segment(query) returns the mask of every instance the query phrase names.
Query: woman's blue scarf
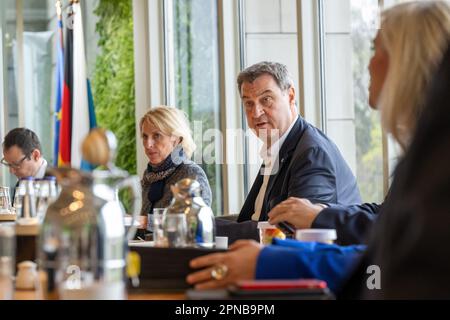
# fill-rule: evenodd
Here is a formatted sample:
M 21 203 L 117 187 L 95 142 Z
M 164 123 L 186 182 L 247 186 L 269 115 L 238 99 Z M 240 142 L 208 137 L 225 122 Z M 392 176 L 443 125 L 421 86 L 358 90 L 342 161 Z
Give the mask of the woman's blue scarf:
M 151 204 L 150 212 L 147 213 L 153 213 L 154 204 L 162 198 L 164 194 L 164 189 L 166 180 L 171 176 L 178 167 L 180 165 L 186 160 L 186 157 L 183 149 L 179 144 L 160 165 L 154 166 L 149 163 L 148 165 L 142 182 L 144 186 L 149 186 L 149 191 L 147 195 L 148 199 Z

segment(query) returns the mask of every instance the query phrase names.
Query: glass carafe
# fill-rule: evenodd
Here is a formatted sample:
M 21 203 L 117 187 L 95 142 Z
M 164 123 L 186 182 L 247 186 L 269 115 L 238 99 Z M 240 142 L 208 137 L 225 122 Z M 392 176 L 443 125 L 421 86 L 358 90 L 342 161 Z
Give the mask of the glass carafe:
M 212 248 L 215 244 L 215 219 L 212 211 L 210 207 L 206 205 L 200 194 L 200 184 L 195 180 L 188 178 L 186 178 L 181 180 L 171 187 L 173 195 L 173 199 L 170 206 L 167 209 L 166 215 L 175 214 L 185 214 L 187 226 L 186 245 L 189 246 L 198 246 Z

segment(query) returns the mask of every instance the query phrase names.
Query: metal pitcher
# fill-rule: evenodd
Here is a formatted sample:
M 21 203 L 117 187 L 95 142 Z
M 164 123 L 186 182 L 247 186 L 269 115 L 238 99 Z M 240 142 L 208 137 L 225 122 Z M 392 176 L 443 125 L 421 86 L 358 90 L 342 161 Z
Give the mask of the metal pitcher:
M 135 176 L 128 176 L 125 172 L 93 171 L 92 174 L 69 168 L 63 168 L 52 171 L 62 189 L 59 198 L 48 207 L 41 229 L 39 244 L 40 249 L 39 258 L 40 265 L 47 273 L 49 291 L 57 289 L 61 299 L 125 299 L 125 287 L 124 270 L 126 263 L 126 252 L 127 240 L 134 236 L 135 229 L 131 228 L 125 236 L 124 215 L 123 207 L 119 201 L 117 195 L 119 189 L 129 187 L 133 193 L 133 218 L 135 219 L 139 213 L 141 205 L 139 177 Z
M 106 166 L 107 169 L 87 172 L 71 168 L 62 168 L 47 170 L 51 175 L 55 176 L 61 189 L 60 195 L 48 208 L 41 229 L 39 241 L 39 264 L 47 273 L 49 291 L 57 289 L 60 299 L 125 299 L 125 275 L 127 240 L 133 238 L 136 230 L 134 223 L 141 210 L 141 191 L 139 176 L 129 176 L 127 172 L 115 167 L 113 163 L 114 154 L 117 144 L 113 134 L 102 129 L 93 129 L 83 143 L 83 157 L 94 164 Z M 123 206 L 118 199 L 118 191 L 126 188 L 132 190 L 132 221 L 130 229 L 126 232 Z

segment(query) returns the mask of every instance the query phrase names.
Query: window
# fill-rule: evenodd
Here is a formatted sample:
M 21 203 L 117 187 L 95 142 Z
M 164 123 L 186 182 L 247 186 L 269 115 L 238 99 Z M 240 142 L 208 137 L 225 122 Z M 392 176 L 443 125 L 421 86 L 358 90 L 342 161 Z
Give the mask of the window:
M 5 120 L 1 122 L 3 135 L 13 128 L 20 126 L 25 126 L 36 132 L 41 141 L 44 157 L 51 163 L 53 159 L 55 93 L 56 41 L 57 20 L 55 0 L 7 0 L 0 2 L 0 19 L 3 44 L 1 53 L 4 63 L 1 83 L 4 93 L 0 111 Z M 96 105 L 97 121 L 100 125 L 114 130 L 119 140 L 119 155 L 117 159 L 117 165 L 135 174 L 135 171 L 134 102 L 133 90 L 134 86 L 132 6 L 132 0 L 123 0 L 118 3 L 102 0 L 80 1 L 82 11 L 86 60 L 88 76 L 91 80 Z M 115 108 L 115 119 L 122 124 L 122 130 L 115 130 L 107 117 L 113 113 L 111 107 Z M 3 169 L 3 184 L 14 185 L 16 178 L 10 175 Z M 67 24 L 67 7 L 70 0 L 62 0 L 64 28 Z M 103 33 L 103 40 L 98 47 L 99 34 L 95 31 L 98 26 Z M 101 105 L 107 105 L 108 112 L 98 115 Z M 124 126 L 124 119 L 131 120 L 131 130 Z M 126 143 L 128 152 L 121 152 L 120 148 Z M 124 131 L 132 137 L 123 139 Z M 111 65 L 116 66 L 114 70 L 108 69 Z M 104 89 L 112 88 L 113 94 Z M 122 158 L 127 158 L 129 162 L 123 161 Z M 108 54 L 113 50 L 115 55 Z M 108 9 L 108 5 L 115 10 Z M 127 107 L 132 109 L 128 112 Z
M 368 106 L 368 84 L 369 80 L 368 69 L 369 61 L 373 53 L 371 49 L 373 39 L 377 31 L 378 5 L 378 1 L 370 0 L 363 1 L 351 0 L 351 15 L 352 65 L 353 82 L 354 92 L 355 126 L 357 169 L 357 176 L 362 197 L 364 201 L 371 201 L 380 202 L 384 199 L 383 180 L 383 156 L 382 133 L 379 115 L 377 111 L 371 110 Z
M 379 123 L 379 114 L 368 107 L 367 92 L 369 77 L 367 68 L 371 53 L 370 48 L 372 39 L 376 32 L 380 5 L 394 5 L 398 0 L 244 0 L 234 1 L 178 0 L 166 0 L 162 10 L 158 1 L 133 0 L 135 4 L 141 2 L 143 10 L 148 3 L 146 38 L 141 35 L 138 46 L 150 40 L 147 49 L 150 53 L 142 59 L 137 59 L 136 71 L 146 70 L 136 85 L 145 84 L 136 98 L 149 94 L 149 106 L 161 103 L 172 104 L 186 111 L 193 120 L 204 119 L 203 134 L 208 128 L 241 129 L 247 134 L 245 120 L 235 86 L 236 76 L 242 68 L 263 60 L 279 61 L 287 65 L 294 79 L 298 94 L 297 98 L 299 110 L 306 120 L 323 130 L 335 142 L 357 178 L 364 201 L 383 201 L 388 174 L 386 159 L 392 150 L 388 150 Z M 257 138 L 249 134 L 239 143 L 212 144 L 228 158 L 238 153 L 244 161 L 244 166 L 214 165 L 206 167 L 203 157 L 194 156 L 195 162 L 202 162 L 212 185 L 215 201 L 214 212 L 219 212 L 223 202 L 223 213 L 236 213 L 243 203 L 245 192 L 252 184 L 259 166 Z M 204 150 L 206 140 L 204 134 L 200 138 Z M 143 22 L 140 31 L 146 28 Z
M 219 215 L 223 214 L 222 195 L 222 144 L 216 130 L 221 128 L 220 123 L 220 93 L 218 39 L 218 10 L 216 1 L 206 0 L 169 0 L 165 1 L 166 35 L 166 68 L 167 102 L 185 111 L 190 121 L 197 149 L 192 159 L 203 168 L 208 178 L 212 192 L 212 207 L 214 212 Z
M 21 1 L 7 0 L 2 2 L 1 7 L 2 15 L 1 20 L 2 28 L 3 46 L 2 51 L 4 64 L 3 77 L 3 85 L 5 96 L 2 102 L 2 111 L 5 127 L 1 129 L 3 134 L 16 127 L 25 126 L 36 132 L 41 139 L 43 152 L 47 159 L 51 162 L 52 146 L 52 102 L 53 60 L 52 56 L 53 48 L 53 35 L 51 22 L 52 18 L 47 6 L 47 0 L 27 1 Z M 5 173 L 3 183 L 7 185 L 14 185 L 16 178 Z
M 327 0 L 298 2 L 289 0 L 272 1 L 242 0 L 244 10 L 245 66 L 264 60 L 272 60 L 286 63 L 293 76 L 298 92 L 299 107 L 303 110 L 305 119 L 319 127 L 335 142 L 357 178 L 363 201 L 383 201 L 384 195 L 383 142 L 379 114 L 368 107 L 368 85 L 369 77 L 367 68 L 371 54 L 371 41 L 377 30 L 378 10 L 378 0 Z M 249 166 L 249 185 L 253 182 L 257 167 Z M 252 156 L 255 152 L 256 143 L 250 142 L 248 154 Z M 299 24 L 296 18 L 296 12 L 300 12 L 302 16 Z M 321 121 L 314 115 L 318 110 L 321 114 Z M 297 47 L 298 41 L 303 41 L 299 53 Z M 297 84 L 298 79 L 302 79 L 302 88 Z M 309 23 L 312 15 L 316 24 Z M 300 36 L 299 25 L 304 34 Z M 319 83 L 315 89 L 315 79 Z M 311 39 L 310 35 L 315 35 L 315 39 Z M 319 91 L 317 99 L 315 90 Z M 299 55 L 303 62 L 299 63 Z
M 244 63 L 242 69 L 262 61 L 274 61 L 282 63 L 286 65 L 293 79 L 295 88 L 299 88 L 298 83 L 298 61 L 296 0 L 269 1 L 265 0 L 242 0 L 243 14 L 242 12 L 244 22 L 241 30 L 243 41 L 243 50 Z M 262 161 L 260 157 L 260 150 L 263 144 L 253 133 L 248 130 L 247 139 L 248 139 L 246 156 L 247 191 L 250 190 L 259 171 Z M 242 122 L 246 123 L 245 114 Z M 297 102 L 299 97 L 297 91 Z
M 156 102 L 180 107 L 189 116 L 198 150 L 193 158 L 206 171 L 213 193 L 213 209 L 216 214 L 235 212 L 242 206 L 245 180 L 249 189 L 258 169 L 258 148 L 254 137 L 245 145 L 242 141 L 223 143 L 211 129 L 246 129 L 235 82 L 237 73 L 244 67 L 262 60 L 274 60 L 287 64 L 298 90 L 299 108 L 307 120 L 322 129 L 334 140 L 357 177 L 364 201 L 381 201 L 384 196 L 383 186 L 387 178 L 386 159 L 393 160 L 391 147 L 387 150 L 379 123 L 379 114 L 367 106 L 368 65 L 371 39 L 374 35 L 380 6 L 388 7 L 404 0 L 242 0 L 238 1 L 182 0 L 149 1 L 145 0 L 122 0 L 118 4 L 138 5 L 141 11 L 133 10 L 133 20 L 122 21 L 129 29 L 122 36 L 131 39 L 131 28 L 138 22 L 139 41 L 135 45 L 136 66 L 134 70 L 140 80 L 134 83 L 132 48 L 127 45 L 126 69 L 114 69 L 106 49 L 97 47 L 98 35 L 94 29 L 101 13 L 94 11 L 108 0 L 82 1 L 88 71 L 94 92 L 95 100 L 102 92 L 106 102 L 114 96 L 114 106 L 124 114 L 133 117 L 133 111 L 125 108 L 136 100 L 137 115 Z M 43 139 L 45 156 L 51 161 L 53 126 L 52 120 L 55 55 L 54 51 L 55 9 L 53 0 L 0 0 L 2 31 L 3 74 L 2 79 L 2 115 L 7 128 L 2 128 L 2 134 L 19 125 L 26 125 L 49 139 Z M 121 72 L 128 77 L 126 81 L 115 79 L 116 83 L 127 84 L 118 91 L 114 86 L 95 80 L 98 61 L 116 75 Z M 233 154 L 245 155 L 245 165 L 223 165 L 228 155 Z M 126 139 L 129 149 L 119 154 L 134 154 L 135 138 Z M 116 30 L 110 30 L 104 39 L 115 39 Z M 138 158 L 141 171 L 146 161 L 141 152 Z M 131 99 L 121 104 L 122 98 L 117 92 L 123 92 Z M 105 25 L 119 25 L 117 20 L 106 21 Z M 129 94 L 135 85 L 138 93 L 136 97 Z M 103 115 L 111 114 L 106 103 Z M 118 48 L 108 43 L 108 48 L 113 51 Z M 99 84 L 112 90 L 102 90 Z M 109 76 L 96 79 L 111 80 Z M 101 125 L 111 127 L 98 119 Z M 140 153 L 140 140 L 136 145 Z M 96 100 L 96 108 L 102 103 Z M 129 162 L 136 163 L 130 156 Z
M 335 141 L 357 178 L 363 202 L 380 202 L 384 199 L 383 144 L 381 127 L 378 112 L 370 109 L 368 102 L 368 90 L 369 80 L 368 65 L 372 54 L 371 49 L 372 40 L 377 31 L 379 14 L 378 0 L 361 0 L 331 1 L 320 1 L 323 27 L 321 31 L 323 79 L 325 129 L 327 134 Z

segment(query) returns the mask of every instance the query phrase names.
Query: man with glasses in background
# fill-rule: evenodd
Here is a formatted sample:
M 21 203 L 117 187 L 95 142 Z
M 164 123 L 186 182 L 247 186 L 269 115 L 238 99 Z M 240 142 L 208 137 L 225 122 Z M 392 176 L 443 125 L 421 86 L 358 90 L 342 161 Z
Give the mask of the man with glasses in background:
M 1 160 L 1 164 L 7 166 L 12 174 L 14 174 L 18 179 L 31 176 L 37 179 L 41 179 L 45 176 L 45 172 L 47 167 L 47 161 L 43 158 L 39 139 L 33 131 L 25 128 L 15 128 L 6 134 L 3 144 L 3 157 Z

